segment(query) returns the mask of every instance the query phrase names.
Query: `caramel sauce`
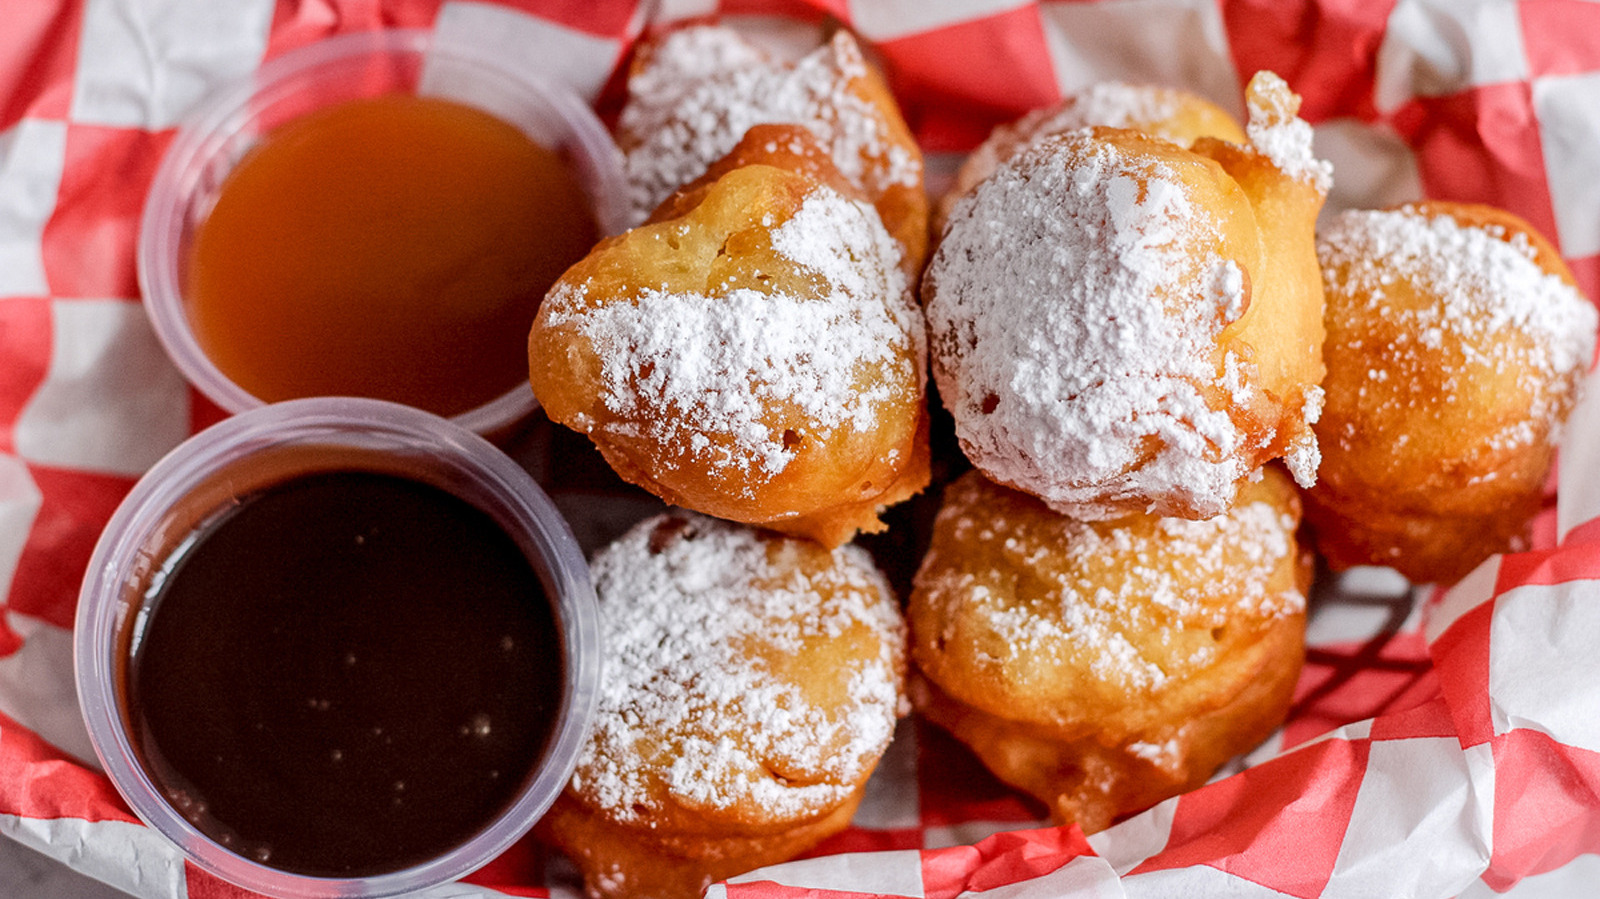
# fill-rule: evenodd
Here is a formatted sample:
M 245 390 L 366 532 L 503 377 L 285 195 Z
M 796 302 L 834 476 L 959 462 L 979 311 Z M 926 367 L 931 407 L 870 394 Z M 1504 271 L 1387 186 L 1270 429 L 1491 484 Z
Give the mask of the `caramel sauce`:
M 192 532 L 165 562 L 145 605 L 123 686 L 130 731 L 140 762 L 172 806 L 204 833 L 236 853 L 279 869 L 314 876 L 356 877 L 391 872 L 430 859 L 466 841 L 512 803 L 547 750 L 561 708 L 564 658 L 555 612 L 525 551 L 491 516 L 454 494 L 410 478 L 374 471 L 334 470 L 303 475 L 252 493 Z
M 224 182 L 214 208 L 197 229 L 186 273 L 188 311 L 198 342 L 220 371 L 264 402 L 316 395 L 355 395 L 398 401 L 446 416 L 467 412 L 526 380 L 526 336 L 545 290 L 595 243 L 598 232 L 583 191 L 562 157 L 487 113 L 451 101 L 391 94 L 329 107 L 275 129 L 251 150 Z

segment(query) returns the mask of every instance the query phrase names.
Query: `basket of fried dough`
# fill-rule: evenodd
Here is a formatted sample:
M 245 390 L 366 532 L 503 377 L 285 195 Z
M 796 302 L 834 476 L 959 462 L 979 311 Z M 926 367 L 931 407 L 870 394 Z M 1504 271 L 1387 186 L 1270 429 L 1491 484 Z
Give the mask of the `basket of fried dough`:
M 671 507 L 601 549 L 600 593 L 628 647 L 673 642 L 640 622 L 641 595 L 696 616 L 706 593 L 728 591 L 768 609 L 837 608 L 835 581 L 862 584 L 906 648 L 885 667 L 813 647 L 763 664 L 797 696 L 832 692 L 843 701 L 751 700 L 778 687 L 743 683 L 731 708 L 709 671 L 633 673 L 590 756 L 542 830 L 593 897 L 862 893 L 923 896 L 1010 885 L 1064 895 L 1368 894 L 1372 878 L 1404 872 L 1402 895 L 1454 895 L 1474 882 L 1503 887 L 1566 860 L 1528 854 L 1539 834 L 1489 828 L 1497 804 L 1535 800 L 1495 791 L 1494 761 L 1533 739 L 1557 747 L 1557 769 L 1537 774 L 1509 756 L 1520 777 L 1567 777 L 1582 758 L 1547 729 L 1496 708 L 1476 718 L 1487 654 L 1491 687 L 1531 656 L 1545 672 L 1568 667 L 1515 641 L 1522 615 L 1556 623 L 1572 604 L 1548 567 L 1532 577 L 1549 596 L 1534 613 L 1506 567 L 1560 552 L 1551 506 L 1557 446 L 1584 425 L 1582 396 L 1595 345 L 1596 314 L 1551 230 L 1497 198 L 1430 193 L 1427 169 L 1360 194 L 1336 192 L 1343 164 L 1364 178 L 1374 152 L 1429 161 L 1372 125 L 1312 129 L 1331 101 L 1262 67 L 1230 98 L 1145 79 L 1096 78 L 998 121 L 970 148 L 923 156 L 917 114 L 886 87 L 905 46 L 874 44 L 841 21 L 785 56 L 722 21 L 691 21 L 648 35 L 630 68 L 617 133 L 636 192 L 637 227 L 603 243 L 554 287 L 529 340 L 533 387 L 552 422 L 585 436 L 616 475 Z M 719 742 L 736 764 L 682 776 L 684 746 Z M 1566 701 L 1513 687 L 1511 694 L 1560 711 Z M 1448 874 L 1409 859 L 1464 856 Z M 710 733 L 653 719 L 719 721 Z M 851 669 L 850 689 L 818 683 Z

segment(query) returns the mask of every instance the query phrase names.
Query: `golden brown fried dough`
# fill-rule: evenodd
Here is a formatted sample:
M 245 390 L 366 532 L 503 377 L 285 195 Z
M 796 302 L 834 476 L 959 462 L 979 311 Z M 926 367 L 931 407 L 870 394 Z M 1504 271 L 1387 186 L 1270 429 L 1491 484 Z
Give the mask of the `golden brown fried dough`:
M 645 222 L 652 223 L 670 220 L 681 216 L 699 204 L 710 187 L 727 174 L 749 165 L 765 165 L 804 175 L 849 199 L 866 201 L 865 193 L 846 179 L 832 162 L 832 158 L 810 130 L 803 126 L 786 124 L 754 125 L 725 156 L 711 164 L 702 175 L 677 190 L 657 207 Z
M 929 480 L 923 320 L 898 266 L 899 251 L 872 209 L 801 173 L 753 163 L 728 172 L 684 199 L 682 215 L 650 223 L 604 242 L 557 281 L 541 307 L 529 338 L 531 387 L 551 419 L 588 435 L 618 474 L 676 505 L 837 545 L 861 531 L 882 530 L 878 511 L 919 491 Z
M 1319 482 L 1308 496 L 1307 509 L 1319 549 L 1336 569 L 1364 564 L 1390 565 L 1415 582 L 1452 582 L 1493 554 L 1523 546 L 1551 464 L 1555 441 L 1593 356 L 1597 315 L 1553 247 L 1526 222 L 1509 213 L 1482 205 L 1436 202 L 1379 211 L 1349 211 L 1333 219 L 1319 239 L 1327 293 L 1327 408 L 1316 429 L 1325 454 Z
M 1119 817 L 1200 785 L 1226 760 L 1257 745 L 1283 722 L 1304 656 L 1304 593 L 1309 583 L 1309 563 L 1294 541 L 1301 508 L 1294 486 L 1274 467 L 1258 479 L 1245 484 L 1233 509 L 1206 522 L 1136 515 L 1113 522 L 1084 523 L 1058 515 L 1034 499 L 969 472 L 949 486 L 908 606 L 915 674 L 911 692 L 918 711 L 962 740 L 1001 779 L 1041 799 L 1060 823 L 1075 822 L 1092 834 Z
M 905 707 L 903 690 L 905 629 L 898 602 L 864 550 L 851 546 L 830 551 L 810 543 L 686 513 L 670 513 L 643 522 L 595 557 L 593 568 L 607 653 L 597 717 L 571 782 L 540 826 L 574 861 L 595 899 L 696 899 L 711 882 L 791 858 L 846 827 Z
M 664 33 L 642 45 L 629 74 L 627 99 L 620 115 L 617 138 L 623 153 L 636 221 L 642 221 L 657 205 L 729 152 L 754 125 L 789 124 L 805 127 L 818 138 L 845 179 L 863 191 L 879 212 L 890 234 L 902 245 L 908 276 L 914 279 L 927 255 L 929 202 L 924 188 L 922 154 L 883 78 L 847 31 L 838 31 L 821 46 L 792 64 L 772 57 L 732 29 L 721 25 L 696 25 Z
M 1015 121 L 1000 126 L 962 162 L 950 189 L 935 203 L 932 234 L 939 235 L 954 203 L 991 175 L 997 167 L 1024 146 L 1046 136 L 1098 126 L 1136 130 L 1188 147 L 1203 136 L 1243 144 L 1247 136 L 1233 116 L 1216 104 L 1186 90 L 1109 81 L 1096 83 L 1063 98 L 1054 106 L 1033 110 Z
M 1294 115 L 1299 101 L 1277 77 L 1264 72 L 1250 82 L 1249 147 L 1203 138 L 1190 150 L 1140 132 L 1100 127 L 1041 139 L 1020 150 L 956 205 L 923 281 L 934 376 L 967 458 L 992 479 L 1035 495 L 1059 512 L 1083 519 L 1105 519 L 1136 512 L 1201 519 L 1226 511 L 1242 482 L 1269 460 L 1282 458 L 1303 486 L 1314 482 L 1318 448 L 1311 427 L 1321 403 L 1322 285 L 1315 252 L 1314 225 L 1329 183 L 1327 166 L 1310 155 L 1310 128 Z

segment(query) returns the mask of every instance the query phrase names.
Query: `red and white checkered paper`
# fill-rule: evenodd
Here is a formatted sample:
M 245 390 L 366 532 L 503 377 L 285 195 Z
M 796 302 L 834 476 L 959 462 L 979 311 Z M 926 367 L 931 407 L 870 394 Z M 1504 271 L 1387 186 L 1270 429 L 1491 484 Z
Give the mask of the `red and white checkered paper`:
M 1600 5 L 1569 0 L 1098 0 L 524 0 L 33 0 L 0 5 L 0 630 L 0 831 L 138 897 L 237 897 L 241 892 L 196 870 L 135 818 L 95 766 L 72 691 L 70 628 L 81 574 L 104 521 L 139 474 L 181 439 L 221 417 L 169 365 L 140 307 L 133 263 L 137 218 L 149 180 L 180 116 L 212 85 L 249 73 L 265 59 L 332 34 L 386 26 L 432 27 L 470 37 L 488 53 L 543 70 L 614 110 L 620 69 L 636 36 L 649 24 L 717 12 L 768 34 L 829 19 L 846 22 L 874 46 L 930 159 L 953 161 L 998 122 L 1106 77 L 1184 85 L 1238 110 L 1240 86 L 1259 68 L 1276 70 L 1302 95 L 1322 152 L 1338 165 L 1333 206 L 1374 206 L 1422 195 L 1489 202 L 1519 213 L 1557 241 L 1591 297 L 1600 293 Z M 733 899 L 880 895 L 914 897 L 1453 897 L 1589 895 L 1600 878 L 1600 620 L 1600 430 L 1600 386 L 1568 428 L 1556 504 L 1539 520 L 1537 550 L 1491 560 L 1450 591 L 1416 590 L 1376 568 L 1321 582 L 1312 606 L 1309 658 L 1288 726 L 1224 777 L 1092 837 L 1044 824 L 1038 806 L 998 784 L 950 737 L 913 721 L 903 725 L 852 827 L 802 860 L 739 877 L 712 892 Z M 581 540 L 593 547 L 654 506 L 612 478 L 582 440 L 536 421 L 513 448 L 572 515 Z M 468 879 L 428 895 L 570 896 L 578 889 L 572 869 L 529 838 Z M 914 566 L 892 540 L 876 546 L 902 576 Z

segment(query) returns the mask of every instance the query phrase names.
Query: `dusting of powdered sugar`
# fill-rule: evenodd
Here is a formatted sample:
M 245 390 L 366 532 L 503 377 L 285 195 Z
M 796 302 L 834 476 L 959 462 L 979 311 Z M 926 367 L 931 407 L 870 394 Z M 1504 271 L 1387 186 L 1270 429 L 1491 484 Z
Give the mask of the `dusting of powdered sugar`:
M 797 411 L 821 437 L 841 429 L 864 434 L 877 426 L 882 407 L 921 394 L 926 353 L 924 325 L 899 266 L 900 249 L 871 207 L 819 185 L 792 216 L 771 230 L 771 248 L 811 277 L 815 290 L 804 295 L 740 288 L 707 294 L 648 289 L 594 306 L 585 303 L 586 284 L 560 282 L 545 301 L 547 327 L 572 326 L 590 342 L 601 367 L 601 403 L 620 420 L 610 427 L 688 450 L 689 457 L 713 471 L 737 472 L 753 484 L 781 473 L 798 452 L 770 422 Z
M 1022 146 L 1044 136 L 1072 131 L 1092 126 L 1145 129 L 1171 118 L 1179 110 L 1176 94 L 1170 91 L 1112 81 L 1095 83 L 1062 105 L 1032 110 L 1012 124 L 1000 126 L 972 152 L 963 167 L 963 177 L 971 180 L 965 187 L 969 189 Z
M 1027 114 L 1012 127 L 1017 137 L 1028 140 L 1038 136 L 1075 130 L 1091 126 L 1130 128 L 1151 132 L 1156 136 L 1164 136 L 1158 125 L 1176 115 L 1179 109 L 1178 95 L 1174 91 L 1113 81 L 1095 83 L 1074 96 L 1070 103 L 1061 106 L 1035 110 Z
M 595 557 L 592 568 L 601 611 L 602 643 L 607 649 L 597 713 L 570 788 L 618 822 L 646 821 L 666 804 L 706 812 L 759 807 L 763 821 L 786 822 L 830 810 L 858 787 L 888 744 L 903 709 L 904 623 L 887 582 L 863 549 L 848 545 L 829 552 L 804 541 L 763 535 L 751 528 L 676 511 L 641 523 Z M 804 681 L 829 682 L 842 701 L 823 705 L 804 694 L 793 677 L 773 670 L 767 660 L 795 656 L 816 645 L 865 629 L 878 652 L 846 652 L 848 666 L 835 671 L 806 670 Z
M 1179 772 L 1184 757 L 1182 741 L 1176 736 L 1159 743 L 1138 741 L 1127 744 L 1126 751 L 1150 764 L 1167 771 Z
M 844 178 L 874 197 L 894 185 L 914 186 L 921 183 L 921 159 L 895 141 L 881 109 L 851 91 L 852 82 L 868 77 L 867 63 L 846 31 L 791 65 L 767 56 L 729 27 L 704 24 L 669 33 L 652 50 L 644 66 L 629 79 L 629 94 L 619 118 L 634 222 L 642 221 L 672 192 L 703 174 L 710 165 L 730 151 L 753 125 L 794 123 L 813 131 Z
M 1102 125 L 1121 128 L 1162 122 L 1173 117 L 1179 109 L 1178 95 L 1173 91 L 1112 81 L 1095 83 L 1076 95 L 1075 101 L 1067 112 L 1073 113 L 1070 120 L 1055 120 L 1048 126 L 1049 130 L 1062 130 L 1091 125 Z
M 1094 524 L 1061 517 L 1040 528 L 1014 528 L 1012 518 L 995 514 L 994 487 L 980 483 L 961 486 L 956 500 L 942 507 L 937 527 L 950 534 L 950 545 L 973 548 L 962 553 L 963 560 L 990 557 L 1007 559 L 1005 567 L 982 571 L 933 556 L 918 576 L 917 586 L 927 601 L 945 605 L 944 619 L 957 618 L 954 605 L 968 608 L 1000 638 L 997 645 L 1014 658 L 1072 659 L 1098 681 L 1125 689 L 1158 689 L 1186 671 L 1164 669 L 1129 639 L 1154 640 L 1159 648 L 1183 629 L 1213 629 L 1244 617 L 1267 619 L 1304 612 L 1306 600 L 1297 588 L 1271 589 L 1275 573 L 1296 554 L 1296 517 L 1264 501 L 1241 502 L 1220 516 L 1201 521 L 1170 518 L 1158 520 L 1153 534 L 1125 522 Z M 1193 653 L 1173 666 L 1201 670 L 1216 660 L 1217 643 L 1201 641 Z M 1195 585 L 1226 585 L 1224 591 L 1196 592 Z M 985 549 L 999 543 L 1004 550 Z
M 1281 77 L 1269 71 L 1261 71 L 1254 76 L 1247 91 L 1247 114 L 1246 134 L 1253 149 L 1267 158 L 1286 176 L 1309 183 L 1325 196 L 1332 187 L 1333 170 L 1330 162 L 1317 158 L 1313 150 L 1313 131 L 1309 123 L 1297 116 L 1300 98 L 1293 93 Z
M 1246 436 L 1225 411 L 1208 407 L 1204 391 L 1217 384 L 1217 335 L 1246 308 L 1246 284 L 1238 264 L 1202 247 L 1220 242 L 1216 217 L 1194 206 L 1177 174 L 1165 160 L 1138 157 L 1085 131 L 1043 138 L 1014 156 L 956 206 L 928 272 L 925 291 L 935 378 L 968 457 L 993 478 L 1032 493 L 1062 513 L 1092 519 L 1125 512 L 1124 497 L 1176 498 L 1206 516 L 1226 509 L 1247 469 L 1241 460 Z M 1243 359 L 1223 358 L 1234 400 L 1247 403 L 1253 392 Z
M 1054 106 L 1032 110 L 1014 122 L 996 127 L 986 139 L 970 153 L 957 172 L 952 190 L 939 199 L 937 217 L 940 223 L 948 219 L 948 210 L 959 197 L 969 192 L 1022 147 L 1048 136 L 1095 126 L 1138 130 L 1152 136 L 1186 144 L 1190 136 L 1176 117 L 1183 108 L 1183 95 L 1172 89 L 1113 81 L 1092 84 Z
M 1304 429 L 1290 438 L 1283 457 L 1285 467 L 1299 486 L 1309 489 L 1315 485 L 1322 457 L 1321 449 L 1315 431 L 1310 427 L 1319 421 L 1326 402 L 1326 393 L 1320 385 L 1307 385 L 1302 392 L 1302 408 L 1299 420 L 1305 423 Z
M 1385 211 L 1353 210 L 1340 213 L 1319 235 L 1318 250 L 1331 303 L 1365 297 L 1365 313 L 1395 324 L 1396 340 L 1384 353 L 1396 367 L 1414 366 L 1443 352 L 1459 352 L 1465 364 L 1514 375 L 1525 394 L 1535 399 L 1527 419 L 1492 436 L 1491 445 L 1500 450 L 1542 439 L 1553 442 L 1559 434 L 1559 411 L 1570 403 L 1574 383 L 1593 358 L 1597 320 L 1596 308 L 1571 285 L 1538 265 L 1535 248 L 1525 234 L 1496 225 L 1463 225 L 1448 214 L 1429 214 L 1410 206 Z M 1397 283 L 1408 284 L 1432 303 L 1391 303 L 1388 290 Z M 1445 402 L 1453 401 L 1454 375 L 1445 379 Z

